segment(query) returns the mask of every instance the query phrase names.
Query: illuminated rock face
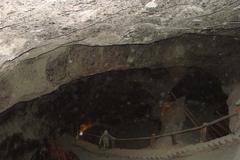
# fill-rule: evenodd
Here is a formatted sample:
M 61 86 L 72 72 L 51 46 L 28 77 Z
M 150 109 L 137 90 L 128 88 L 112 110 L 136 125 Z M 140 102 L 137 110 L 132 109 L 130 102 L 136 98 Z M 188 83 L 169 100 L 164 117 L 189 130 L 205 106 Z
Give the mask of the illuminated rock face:
M 236 113 L 234 112 L 239 111 L 240 94 L 240 85 L 239 83 L 234 85 L 234 89 L 233 90 L 229 96 L 228 100 L 229 112 L 232 113 Z M 236 116 L 230 119 L 230 125 L 229 125 L 232 132 L 236 132 L 239 131 L 240 127 L 240 116 Z
M 185 33 L 200 33 L 228 35 L 239 35 L 239 25 L 240 2 L 235 0 L 223 0 L 219 1 L 211 0 L 178 0 L 174 1 L 170 0 L 81 0 L 40 0 L 42 1 L 28 0 L 15 1 L 9 0 L 3 0 L 0 4 L 1 13 L 0 14 L 0 65 L 7 60 L 13 59 L 22 53 L 30 49 L 44 45 L 57 46 L 74 41 L 81 44 L 96 45 L 128 44 L 137 43 L 146 43 L 179 35 Z
M 186 117 L 184 113 L 185 109 L 185 97 L 183 97 L 176 100 L 177 101 L 172 102 L 169 104 L 170 106 L 163 105 L 162 108 L 163 111 L 161 113 L 161 121 L 163 125 L 163 133 L 170 133 L 176 131 L 183 130 L 184 123 L 186 119 Z

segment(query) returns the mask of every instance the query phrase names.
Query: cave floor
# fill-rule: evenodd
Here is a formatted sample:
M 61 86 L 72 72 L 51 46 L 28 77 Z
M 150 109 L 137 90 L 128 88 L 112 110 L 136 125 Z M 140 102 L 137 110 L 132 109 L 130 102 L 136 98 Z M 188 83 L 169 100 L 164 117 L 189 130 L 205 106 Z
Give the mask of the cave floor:
M 58 141 L 59 145 L 65 149 L 66 150 L 71 151 L 77 155 L 81 160 L 104 160 L 108 159 L 115 160 L 119 160 L 122 158 L 114 157 L 108 157 L 103 155 L 104 153 L 102 155 L 96 154 L 98 153 L 94 152 L 95 149 L 95 152 L 98 148 L 94 145 L 85 142 L 84 145 L 93 150 L 93 152 L 91 150 L 91 152 L 85 148 L 81 147 L 80 146 L 76 144 L 76 140 L 73 137 L 66 135 L 62 137 L 59 137 L 57 141 Z
M 87 159 L 98 160 L 110 159 L 115 160 L 124 159 L 118 157 L 127 157 L 131 154 L 131 157 L 140 157 L 138 156 L 145 157 L 155 155 L 156 151 L 159 155 L 159 153 L 165 153 L 170 151 L 171 150 L 178 149 L 182 147 L 187 146 L 188 145 L 180 142 L 182 141 L 178 141 L 178 144 L 173 146 L 171 143 L 171 139 L 166 138 L 157 141 L 157 142 L 152 149 L 152 147 L 148 147 L 141 149 L 125 149 L 115 148 L 107 151 L 99 150 L 98 146 L 94 144 L 81 140 L 76 141 L 73 136 L 65 135 L 63 137 L 59 137 L 58 140 L 59 144 L 66 150 L 71 151 L 77 155 L 79 157 L 84 160 L 84 159 L 89 160 Z

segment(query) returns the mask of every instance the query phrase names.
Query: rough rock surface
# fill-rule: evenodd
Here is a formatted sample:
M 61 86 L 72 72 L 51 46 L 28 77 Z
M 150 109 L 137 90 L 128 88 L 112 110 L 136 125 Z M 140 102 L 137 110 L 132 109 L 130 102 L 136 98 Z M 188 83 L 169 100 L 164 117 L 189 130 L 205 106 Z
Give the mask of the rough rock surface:
M 234 75 L 239 78 L 240 73 L 236 73 L 237 65 L 232 65 L 238 62 L 239 43 L 238 36 L 239 38 L 240 0 L 223 0 L 219 1 L 211 0 L 131 0 L 43 0 L 39 1 L 31 0 L 1 0 L 0 5 L 0 110 L 4 110 L 17 102 L 30 99 L 50 92 L 54 90 L 60 85 L 82 76 L 94 74 L 111 70 L 132 68 L 147 67 L 156 65 L 166 67 L 182 65 L 187 67 L 192 66 L 201 67 L 219 75 L 223 82 L 229 81 L 228 76 Z M 177 36 L 185 33 L 200 33 L 205 34 L 235 36 L 224 42 L 220 39 L 215 40 L 214 36 L 207 38 L 201 37 L 202 41 L 198 38 L 186 39 L 182 42 L 172 39 L 159 43 L 153 43 L 146 45 L 139 45 L 159 40 Z M 127 44 L 140 44 L 138 45 L 129 45 Z M 109 45 L 105 47 L 100 47 L 104 45 Z M 222 74 L 222 70 L 227 71 Z M 236 77 L 234 81 L 239 80 Z M 188 44 L 190 40 L 192 44 Z M 90 47 L 94 45 L 98 47 Z
M 57 47 L 70 42 L 77 42 L 82 44 L 95 45 L 125 44 L 134 43 L 146 43 L 178 35 L 184 33 L 202 33 L 239 35 L 240 5 L 240 0 L 223 0 L 219 1 L 213 0 L 144 0 L 55 0 L 43 0 L 39 1 L 33 0 L 2 0 L 0 3 L 0 65 L 8 60 L 12 60 L 34 48 L 41 46 L 49 45 Z
M 240 58 L 239 54 L 240 48 L 240 40 L 233 37 L 217 36 L 189 35 L 185 35 L 180 37 L 175 38 L 144 45 L 125 45 L 97 46 L 93 47 L 84 45 L 78 45 L 62 46 L 48 52 L 41 52 L 38 50 L 31 50 L 35 56 L 31 57 L 20 57 L 18 63 L 11 63 L 8 67 L 2 68 L 2 73 L 0 76 L 0 110 L 2 111 L 8 108 L 12 105 L 20 101 L 25 101 L 53 91 L 61 85 L 83 76 L 87 76 L 112 70 L 126 69 L 133 68 L 152 67 L 169 68 L 179 66 L 178 70 L 171 72 L 173 81 L 178 80 L 184 75 L 184 68 L 189 67 L 198 67 L 209 72 L 217 77 L 221 80 L 222 84 L 226 86 L 240 80 L 239 65 Z
M 229 107 L 229 111 L 230 113 L 234 113 L 238 110 L 240 109 L 239 106 L 240 108 L 239 104 L 240 100 L 240 85 L 239 83 L 234 85 L 234 89 L 233 90 L 229 96 L 228 100 L 227 102 Z M 240 128 L 240 115 L 236 116 L 235 116 L 230 119 L 230 123 L 229 125 L 232 132 L 235 132 L 239 130 Z

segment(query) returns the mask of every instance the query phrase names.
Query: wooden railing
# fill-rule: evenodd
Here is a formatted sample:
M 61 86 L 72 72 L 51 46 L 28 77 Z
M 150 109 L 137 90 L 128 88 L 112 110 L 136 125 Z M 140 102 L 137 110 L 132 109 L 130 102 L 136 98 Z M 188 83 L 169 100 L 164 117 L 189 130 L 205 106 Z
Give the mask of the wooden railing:
M 171 137 L 172 143 L 173 145 L 177 144 L 176 136 L 179 135 L 187 133 L 196 131 L 200 131 L 201 137 L 201 142 L 205 142 L 207 139 L 207 137 L 208 127 L 212 127 L 211 126 L 223 121 L 231 118 L 238 115 L 239 113 L 240 112 L 236 112 L 222 117 L 218 119 L 214 120 L 213 121 L 204 123 L 200 126 L 199 126 L 192 128 L 179 131 L 171 132 L 172 133 L 162 134 L 158 135 L 152 134 L 152 136 L 146 137 L 126 138 L 119 138 L 112 136 L 114 138 L 111 140 L 116 141 L 126 141 L 143 140 L 150 140 L 150 141 L 151 146 L 154 142 L 155 144 L 156 139 L 164 137 Z M 96 138 L 100 138 L 100 136 L 98 135 L 90 134 L 86 133 L 86 135 L 91 136 Z

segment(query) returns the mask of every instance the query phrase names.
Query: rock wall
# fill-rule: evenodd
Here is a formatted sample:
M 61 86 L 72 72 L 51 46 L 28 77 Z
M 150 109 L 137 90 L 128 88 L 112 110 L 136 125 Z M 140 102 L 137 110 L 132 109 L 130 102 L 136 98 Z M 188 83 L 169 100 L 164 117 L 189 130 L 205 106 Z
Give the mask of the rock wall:
M 129 45 L 95 46 L 88 46 L 73 44 L 51 49 L 47 47 L 30 51 L 31 57 L 21 56 L 18 61 L 14 61 L 7 63 L 1 68 L 0 83 L 0 110 L 3 111 L 19 101 L 25 101 L 52 92 L 61 85 L 84 76 L 87 76 L 112 70 L 118 70 L 147 67 L 154 68 L 158 67 L 169 68 L 178 66 L 180 68 L 171 72 L 173 81 L 178 81 L 184 73 L 184 67 L 198 67 L 206 70 L 216 76 L 221 80 L 222 84 L 226 86 L 240 80 L 239 66 L 240 56 L 239 58 L 240 44 L 240 40 L 234 37 L 220 36 L 210 36 L 190 34 L 170 39 L 143 45 Z
M 78 41 L 82 44 L 89 45 L 103 45 L 147 43 L 187 33 L 199 33 L 221 35 L 228 35 L 239 36 L 240 19 L 239 15 L 240 11 L 240 2 L 237 0 L 223 0 L 219 1 L 213 0 L 157 0 L 153 1 L 149 0 L 65 0 L 43 0 L 39 1 L 33 0 L 24 0 L 18 1 L 6 0 L 2 0 L 0 4 L 1 13 L 0 14 L 0 66 L 3 62 L 17 58 L 25 52 L 41 46 L 54 43 L 58 47 L 69 42 Z
M 235 84 L 234 87 L 233 91 L 231 92 L 227 101 L 229 108 L 229 112 L 232 113 L 236 113 L 234 112 L 239 111 L 240 107 L 239 104 L 240 106 L 240 84 L 238 83 L 239 84 Z M 232 132 L 235 132 L 240 131 L 240 115 L 236 116 L 235 116 L 230 119 L 230 123 L 229 125 Z

